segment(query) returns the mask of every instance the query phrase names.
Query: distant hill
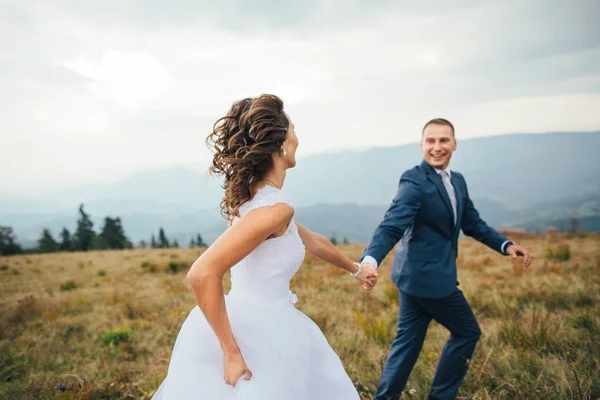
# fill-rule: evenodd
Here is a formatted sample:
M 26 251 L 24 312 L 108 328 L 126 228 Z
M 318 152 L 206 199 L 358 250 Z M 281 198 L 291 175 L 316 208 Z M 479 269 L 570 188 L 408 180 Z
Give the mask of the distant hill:
M 563 231 L 570 231 L 572 224 L 572 218 L 560 218 L 558 219 L 540 219 L 531 221 L 517 226 L 522 229 L 529 231 L 540 232 L 545 232 L 552 229 L 555 229 Z M 589 216 L 587 217 L 577 218 L 577 225 L 579 230 L 585 232 L 600 232 L 600 216 Z
M 600 132 L 580 133 L 516 134 L 459 141 L 451 166 L 465 175 L 471 195 L 484 218 L 496 227 L 525 227 L 534 229 L 552 221 L 569 220 L 573 215 L 586 219 L 585 227 L 595 228 L 594 217 L 600 215 L 598 204 L 600 197 L 600 164 L 595 161 L 600 144 Z M 98 227 L 105 215 L 121 216 L 128 235 L 135 241 L 148 238 L 162 226 L 182 244 L 187 244 L 191 235 L 200 231 L 210 242 L 221 233 L 225 225 L 217 209 L 223 192 L 218 180 L 183 167 L 175 167 L 166 169 L 147 171 L 111 184 L 91 185 L 64 190 L 35 198 L 11 195 L 4 192 L 0 198 L 0 223 L 13 226 L 20 240 L 25 242 L 37 239 L 44 226 L 56 233 L 64 226 L 74 230 L 78 206 L 82 201 Z M 422 161 L 418 143 L 395 147 L 373 148 L 360 152 L 350 151 L 299 158 L 297 167 L 289 171 L 284 189 L 297 205 L 297 219 L 318 232 L 359 241 L 366 240 L 382 217 L 396 191 L 400 174 Z
M 580 230 L 590 232 L 600 232 L 600 196 L 594 200 L 588 198 L 577 201 L 564 201 L 562 208 L 560 202 L 550 203 L 543 203 L 524 209 L 517 210 L 509 209 L 494 201 L 486 199 L 475 199 L 475 204 L 482 218 L 490 225 L 498 229 L 519 229 L 540 232 L 544 232 L 549 229 L 559 229 L 563 230 L 571 228 L 572 218 L 576 219 Z M 368 242 L 374 230 L 384 217 L 387 206 L 328 205 L 318 205 L 297 209 L 296 218 L 304 225 L 327 236 L 334 236 L 341 240 L 345 236 L 354 242 Z

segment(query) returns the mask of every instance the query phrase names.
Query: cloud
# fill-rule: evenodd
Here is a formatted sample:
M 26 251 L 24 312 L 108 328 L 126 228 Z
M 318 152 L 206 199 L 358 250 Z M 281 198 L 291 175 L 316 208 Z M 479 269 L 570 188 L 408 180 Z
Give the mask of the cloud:
M 415 141 L 425 120 L 441 115 L 453 120 L 467 137 L 525 131 L 600 129 L 600 118 L 594 110 L 600 97 L 600 30 L 596 21 L 600 8 L 598 1 L 533 0 L 516 2 L 463 0 L 458 2 L 420 1 L 313 0 L 300 2 L 226 0 L 222 2 L 145 0 L 90 2 L 67 0 L 52 2 L 7 0 L 0 16 L 0 147 L 11 150 L 0 161 L 0 169 L 16 171 L 0 176 L 0 184 L 9 190 L 34 192 L 97 180 L 109 180 L 151 167 L 184 163 L 196 165 L 206 162 L 209 156 L 203 142 L 216 119 L 223 115 L 234 100 L 263 93 L 280 94 L 297 127 L 300 139 L 299 155 L 350 148 L 393 145 Z M 33 160 L 44 168 L 31 168 Z
M 99 62 L 94 63 L 81 59 L 63 62 L 65 67 L 90 80 L 87 89 L 100 101 L 106 101 L 120 106 L 129 111 L 137 111 L 146 103 L 159 98 L 168 92 L 173 83 L 173 79 L 153 56 L 146 52 L 130 53 L 122 53 L 118 51 L 108 51 L 103 53 Z

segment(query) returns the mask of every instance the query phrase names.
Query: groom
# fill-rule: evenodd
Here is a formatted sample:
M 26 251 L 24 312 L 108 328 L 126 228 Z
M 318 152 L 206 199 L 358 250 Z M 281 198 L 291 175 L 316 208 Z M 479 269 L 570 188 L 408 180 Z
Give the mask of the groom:
M 499 253 L 513 257 L 523 256 L 525 266 L 531 265 L 531 258 L 527 250 L 504 237 L 481 219 L 469 196 L 465 180 L 461 174 L 448 168 L 451 157 L 456 148 L 453 124 L 444 119 L 435 119 L 428 122 L 423 129 L 421 145 L 424 161 L 418 166 L 405 172 L 401 177 L 397 194 L 361 257 L 361 264 L 377 268 L 395 245 L 400 241 L 393 261 L 392 279 L 400 290 L 400 309 L 397 333 L 382 373 L 375 400 L 396 400 L 401 394 L 421 350 L 429 323 L 433 319 L 448 329 L 451 335 L 442 352 L 429 395 L 430 400 L 454 399 L 467 371 L 469 363 L 481 333 L 478 323 L 457 282 L 456 260 L 458 252 L 458 239 L 460 230 Z

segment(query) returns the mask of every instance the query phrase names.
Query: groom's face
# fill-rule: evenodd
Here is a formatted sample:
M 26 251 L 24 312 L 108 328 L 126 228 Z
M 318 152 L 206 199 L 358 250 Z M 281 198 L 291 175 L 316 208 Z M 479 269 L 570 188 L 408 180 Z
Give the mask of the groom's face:
M 446 125 L 436 124 L 429 124 L 424 130 L 421 145 L 421 150 L 424 156 L 425 161 L 434 168 L 445 169 L 449 164 L 452 154 L 456 149 L 456 143 L 452 129 L 452 128 Z

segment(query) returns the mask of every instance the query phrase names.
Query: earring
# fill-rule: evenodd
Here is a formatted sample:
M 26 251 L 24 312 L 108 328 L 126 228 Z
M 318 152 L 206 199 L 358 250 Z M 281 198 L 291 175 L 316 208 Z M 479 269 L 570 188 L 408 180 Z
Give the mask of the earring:
M 284 150 L 286 149 L 282 147 L 282 149 L 281 147 L 282 152 L 284 158 L 287 154 L 286 150 Z

